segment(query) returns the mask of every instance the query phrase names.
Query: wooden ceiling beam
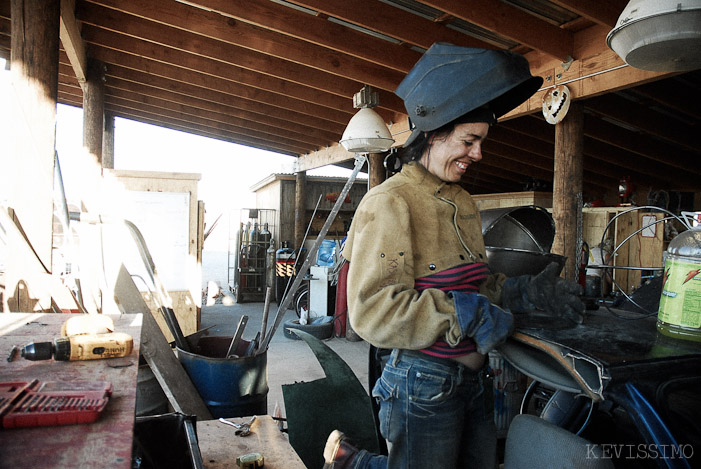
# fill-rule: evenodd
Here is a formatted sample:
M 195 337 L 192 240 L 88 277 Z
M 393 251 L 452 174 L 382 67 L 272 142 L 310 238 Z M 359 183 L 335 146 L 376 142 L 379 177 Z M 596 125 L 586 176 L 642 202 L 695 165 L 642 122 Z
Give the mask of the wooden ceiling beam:
M 244 99 L 258 102 L 283 109 L 307 114 L 337 123 L 338 127 L 344 127 L 354 114 L 352 108 L 347 112 L 340 110 L 316 105 L 315 103 L 263 90 L 222 78 L 205 74 L 189 69 L 185 69 L 172 65 L 126 54 L 111 50 L 96 51 L 95 55 L 104 59 L 109 59 L 110 64 L 108 73 L 122 73 L 121 71 L 132 70 L 136 73 L 140 73 L 147 83 L 153 76 L 154 82 L 158 79 L 166 79 L 213 91 L 222 93 Z
M 377 0 L 291 0 L 293 3 L 360 26 L 427 50 L 434 42 L 446 42 L 467 47 L 496 48 L 486 42 L 451 29 L 441 24 L 392 6 Z
M 232 138 L 230 134 L 213 131 L 210 129 L 199 129 L 192 126 L 185 126 L 146 116 L 122 112 L 117 108 L 110 105 L 105 105 L 107 110 L 120 117 L 134 121 L 195 135 L 208 138 L 224 141 L 231 143 L 273 152 L 294 156 L 298 154 L 296 151 L 287 149 L 267 141 L 262 142 L 244 138 Z
M 290 61 L 267 55 L 263 53 L 148 21 L 91 4 L 91 8 L 78 10 L 80 20 L 84 22 L 83 37 L 86 42 L 99 44 L 101 38 L 95 33 L 101 29 L 110 30 L 112 22 L 119 21 L 129 22 L 120 36 L 130 36 L 151 44 L 151 47 L 173 48 L 172 55 L 176 56 L 189 54 L 232 65 L 290 82 L 333 94 L 348 99 L 348 109 L 352 108 L 352 96 L 360 90 L 364 83 L 359 82 Z M 395 111 L 402 109 L 402 101 L 392 92 L 378 90 L 381 107 Z M 95 28 L 85 28 L 89 24 Z
M 622 123 L 624 127 L 637 127 L 643 132 L 685 147 L 689 150 L 696 151 L 701 147 L 701 137 L 692 126 L 686 126 L 682 122 L 673 120 L 668 116 L 652 111 L 648 108 L 610 93 L 609 94 L 589 99 L 586 106 L 588 110 L 602 116 Z
M 116 115 L 135 120 L 139 120 L 146 119 L 155 125 L 170 128 L 175 128 L 186 132 L 197 131 L 202 134 L 213 135 L 226 138 L 230 141 L 244 145 L 254 144 L 260 147 L 265 147 L 289 154 L 296 155 L 305 149 L 302 147 L 289 145 L 270 139 L 261 139 L 247 135 L 223 131 L 217 128 L 209 126 L 204 126 L 179 119 L 165 119 L 158 115 L 142 110 L 137 110 L 106 102 L 105 108 Z
M 619 177 L 634 173 L 639 178 L 644 178 L 647 183 L 654 184 L 655 180 L 668 183 L 667 188 L 673 187 L 677 184 L 687 187 L 694 183 L 700 186 L 699 182 L 699 177 L 684 171 L 670 171 L 667 165 L 647 159 L 641 158 L 637 155 L 628 152 L 621 149 L 587 137 L 584 142 L 587 157 L 595 158 L 601 163 L 607 163 L 613 161 L 621 168 L 621 173 Z
M 192 54 L 183 54 L 171 48 L 154 44 L 135 38 L 86 25 L 86 29 L 91 29 L 91 54 L 103 62 L 120 64 L 128 68 L 138 69 L 165 76 L 171 76 L 173 72 L 180 75 L 186 72 L 195 72 L 220 78 L 243 85 L 311 103 L 332 109 L 336 112 L 346 112 L 351 116 L 353 111 L 351 98 L 343 97 L 296 83 L 250 70 L 231 64 Z M 167 73 L 157 66 L 172 67 L 171 72 Z
M 289 118 L 265 116 L 250 112 L 241 111 L 224 104 L 192 98 L 183 105 L 193 106 L 205 114 L 228 116 L 230 118 L 234 116 L 239 118 L 241 122 L 247 122 L 249 126 L 254 126 L 258 123 L 276 126 L 281 131 L 287 131 L 297 134 L 303 134 L 316 135 L 319 131 L 314 127 L 308 127 L 298 124 Z M 111 86 L 107 87 L 107 93 L 122 96 L 132 95 L 132 100 L 144 99 L 142 100 L 154 99 L 172 103 L 173 107 L 181 105 L 181 96 L 166 90 L 155 88 L 129 81 L 116 79 L 112 80 Z M 77 88 L 77 82 L 74 78 L 60 75 L 61 83 L 74 82 Z M 318 140 L 326 139 L 325 135 Z
M 289 148 L 295 148 L 296 154 L 311 146 L 318 147 L 319 145 L 300 140 L 295 134 L 289 133 L 282 135 L 278 132 L 272 133 L 266 130 L 261 130 L 248 126 L 244 126 L 216 120 L 202 118 L 195 115 L 187 115 L 187 119 L 183 119 L 184 114 L 161 107 L 139 102 L 131 99 L 126 99 L 116 95 L 108 94 L 105 100 L 105 104 L 110 104 L 116 107 L 133 112 L 143 112 L 155 116 L 162 116 L 167 122 L 181 122 L 182 126 L 192 125 L 204 129 L 210 129 L 240 138 L 247 138 L 262 141 L 266 139 Z
M 167 82 L 150 85 L 142 84 L 136 80 L 119 77 L 112 75 L 108 75 L 107 89 L 116 88 L 145 95 L 180 103 L 206 110 L 216 111 L 225 114 L 238 116 L 242 118 L 261 123 L 274 122 L 280 124 L 281 128 L 303 133 L 307 129 L 311 134 L 315 128 L 323 128 L 334 124 L 311 116 L 305 116 L 270 106 L 264 106 L 241 99 L 234 99 L 220 93 L 213 92 L 203 98 L 187 94 L 188 86 L 180 83 L 174 83 L 169 87 Z M 281 121 L 287 121 L 286 125 Z M 216 100 L 218 96 L 220 100 Z
M 87 79 L 87 58 L 84 45 L 75 16 L 75 0 L 60 0 L 60 14 L 59 35 L 61 43 L 69 59 L 79 83 L 83 86 Z
M 79 19 L 107 27 L 111 24 L 121 24 L 123 30 L 159 41 L 166 36 L 158 31 L 164 27 L 171 29 L 170 33 L 183 50 L 193 50 L 204 38 L 266 54 L 268 58 L 275 57 L 286 62 L 291 62 L 323 72 L 389 91 L 394 90 L 405 74 L 400 72 L 302 41 L 225 17 L 215 12 L 211 12 L 169 0 L 152 0 L 145 5 L 142 0 L 98 0 L 85 0 Z M 273 75 L 278 71 L 271 68 L 268 72 Z
M 115 80 L 120 80 L 142 84 L 149 87 L 163 89 L 181 95 L 181 99 L 199 99 L 216 103 L 221 103 L 239 109 L 260 114 L 264 116 L 271 116 L 294 120 L 300 124 L 312 127 L 320 127 L 335 133 L 341 134 L 346 125 L 313 114 L 309 114 L 302 111 L 296 111 L 273 105 L 264 103 L 212 89 L 202 88 L 192 84 L 173 80 L 169 78 L 147 75 L 140 71 L 113 65 L 108 68 L 106 74 L 108 81 L 105 86 L 115 86 Z
M 312 15 L 296 9 L 272 2 L 253 2 L 246 0 L 195 0 L 188 3 L 212 10 L 225 16 L 249 23 L 264 29 L 270 30 L 327 48 L 404 73 L 408 72 L 420 57 L 421 53 L 392 42 L 387 41 L 327 20 L 326 18 Z
M 638 133 L 604 121 L 585 114 L 585 136 L 618 148 L 647 159 L 661 163 L 671 168 L 676 168 L 694 174 L 701 175 L 701 167 L 693 164 L 699 160 L 699 152 L 686 152 L 680 151 L 670 152 L 670 146 L 643 133 Z
M 270 139 L 288 151 L 292 148 L 307 148 L 311 145 L 315 147 L 320 146 L 309 142 L 304 137 L 297 134 L 289 133 L 270 132 L 267 128 L 260 131 L 254 127 L 241 125 L 235 122 L 227 121 L 220 121 L 172 110 L 157 103 L 153 104 L 151 99 L 139 100 L 132 92 L 127 99 L 117 94 L 105 94 L 105 105 L 120 110 L 119 117 L 128 117 L 135 114 L 143 116 L 161 116 L 164 121 L 174 123 L 182 127 L 187 127 L 191 125 L 195 128 L 201 130 L 207 129 L 207 132 L 227 135 L 233 138 L 253 140 L 259 142 L 261 137 Z M 66 98 L 68 103 L 81 104 L 74 98 L 79 98 L 79 86 L 72 89 L 69 85 L 64 84 L 59 86 L 62 96 Z M 145 114 L 139 114 L 142 110 Z M 187 116 L 186 120 L 183 116 Z
M 679 113 L 678 117 L 684 119 L 686 115 L 692 120 L 698 121 L 701 117 L 701 93 L 696 89 L 684 80 L 674 76 L 667 81 L 658 81 L 638 86 L 634 88 L 633 93 L 645 98 L 649 101 L 671 109 Z
M 628 3 L 628 0 L 608 0 L 604 1 L 596 0 L 549 0 L 554 3 L 575 13 L 599 24 L 608 27 L 612 29 L 616 24 L 621 13 Z
M 289 139 L 307 147 L 311 146 L 317 148 L 327 144 L 329 139 L 319 139 L 303 133 L 295 132 L 269 124 L 258 123 L 250 120 L 233 117 L 229 114 L 216 113 L 211 111 L 207 111 L 187 105 L 152 97 L 128 93 L 112 87 L 106 97 L 110 102 L 122 104 L 126 108 L 131 101 L 133 106 L 140 106 L 150 110 L 154 113 L 162 112 L 165 117 L 181 115 L 187 116 L 197 122 L 204 124 L 208 122 L 229 126 L 245 134 L 241 129 L 245 129 L 257 136 L 269 134 L 276 137 Z
M 477 25 L 490 31 L 547 54 L 562 61 L 567 61 L 570 57 L 574 57 L 574 41 L 572 33 L 551 24 L 508 4 L 491 0 L 471 0 L 467 2 L 463 0 L 419 0 L 425 4 L 453 15 L 458 18 Z

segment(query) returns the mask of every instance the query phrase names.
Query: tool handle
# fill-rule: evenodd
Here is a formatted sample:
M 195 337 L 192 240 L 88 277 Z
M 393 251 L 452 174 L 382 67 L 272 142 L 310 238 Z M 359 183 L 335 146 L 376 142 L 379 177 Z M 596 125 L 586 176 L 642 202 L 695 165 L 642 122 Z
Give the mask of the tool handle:
M 236 330 L 226 355 L 227 358 L 235 354 L 238 344 L 240 341 L 244 330 L 248 320 L 248 315 L 242 315 L 240 319 Z

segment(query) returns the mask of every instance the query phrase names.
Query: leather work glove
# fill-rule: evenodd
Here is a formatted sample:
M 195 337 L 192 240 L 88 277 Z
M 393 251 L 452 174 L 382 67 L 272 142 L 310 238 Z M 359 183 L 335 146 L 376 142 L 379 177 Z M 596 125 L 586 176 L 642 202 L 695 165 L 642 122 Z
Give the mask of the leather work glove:
M 450 293 L 453 299 L 462 338 L 468 337 L 474 339 L 479 354 L 486 354 L 497 346 L 504 342 L 512 332 L 514 323 L 513 316 L 508 312 L 490 303 L 486 296 L 475 293 L 468 293 L 452 291 Z
M 583 319 L 581 315 L 585 311 L 585 306 L 578 296 L 582 294 L 582 286 L 575 282 L 566 280 L 557 275 L 558 265 L 552 262 L 542 272 L 535 276 L 527 275 L 507 279 L 503 286 L 502 295 L 502 304 L 505 308 L 516 311 L 526 311 L 536 309 L 547 312 L 556 317 L 563 317 L 578 324 L 582 323 Z

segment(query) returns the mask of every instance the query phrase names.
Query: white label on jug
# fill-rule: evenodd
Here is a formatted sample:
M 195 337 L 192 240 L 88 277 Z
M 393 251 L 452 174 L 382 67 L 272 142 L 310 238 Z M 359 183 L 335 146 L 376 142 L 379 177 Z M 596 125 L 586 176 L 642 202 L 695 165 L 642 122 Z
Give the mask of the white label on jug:
M 666 323 L 691 328 L 701 328 L 701 267 L 698 263 L 686 262 L 668 257 L 665 263 L 665 270 L 663 280 L 663 288 L 659 306 L 658 319 Z

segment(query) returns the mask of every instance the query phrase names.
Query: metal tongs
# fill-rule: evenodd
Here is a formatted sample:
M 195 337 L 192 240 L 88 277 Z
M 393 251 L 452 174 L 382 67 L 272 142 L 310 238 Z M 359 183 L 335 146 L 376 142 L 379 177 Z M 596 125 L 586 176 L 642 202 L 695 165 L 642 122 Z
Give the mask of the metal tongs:
M 235 433 L 238 436 L 248 436 L 251 432 L 250 427 L 255 420 L 257 416 L 253 416 L 249 421 L 242 424 L 235 423 L 230 421 L 223 418 L 219 418 L 220 422 L 234 427 L 237 429 Z

